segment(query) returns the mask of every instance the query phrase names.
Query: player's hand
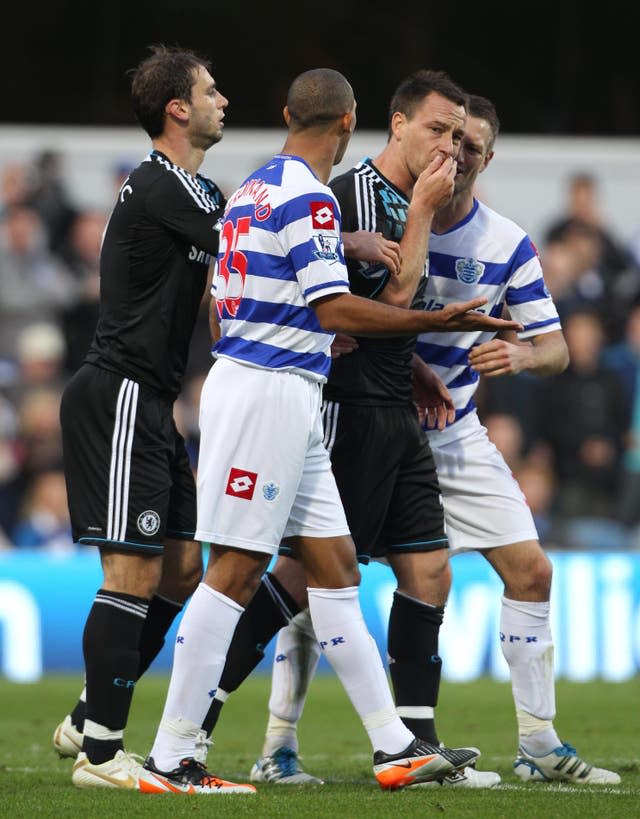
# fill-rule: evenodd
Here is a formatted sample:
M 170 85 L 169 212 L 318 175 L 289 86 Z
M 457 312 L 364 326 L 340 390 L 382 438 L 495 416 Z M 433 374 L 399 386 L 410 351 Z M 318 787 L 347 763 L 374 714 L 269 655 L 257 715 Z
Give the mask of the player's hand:
M 514 375 L 530 368 L 532 364 L 532 348 L 528 345 L 517 345 L 502 339 L 494 339 L 471 349 L 469 356 L 469 363 L 472 369 L 481 374 L 492 377 L 503 375 Z
M 493 331 L 508 330 L 523 331 L 523 326 L 517 322 L 495 318 L 476 310 L 489 300 L 485 297 L 479 297 L 465 302 L 450 303 L 441 310 L 431 311 L 425 315 L 429 317 L 424 331 L 464 331 L 487 330 Z
M 414 361 L 412 373 L 413 377 L 413 390 L 414 400 L 418 408 L 418 415 L 421 423 L 425 423 L 429 429 L 444 430 L 447 424 L 455 422 L 455 406 L 451 395 L 444 383 L 430 367 L 416 355 Z
M 455 179 L 457 167 L 457 162 L 451 157 L 438 154 L 420 175 L 414 185 L 410 208 L 418 207 L 434 212 L 448 203 L 453 196 Z
M 335 359 L 341 356 L 352 352 L 358 348 L 358 343 L 356 339 L 346 334 L 338 332 L 335 336 L 334 340 L 331 346 L 331 358 Z
M 361 230 L 342 234 L 345 256 L 370 263 L 380 263 L 389 269 L 392 275 L 399 275 L 401 267 L 401 256 L 400 245 L 396 242 L 387 239 L 379 232 L 373 232 L 365 230 Z

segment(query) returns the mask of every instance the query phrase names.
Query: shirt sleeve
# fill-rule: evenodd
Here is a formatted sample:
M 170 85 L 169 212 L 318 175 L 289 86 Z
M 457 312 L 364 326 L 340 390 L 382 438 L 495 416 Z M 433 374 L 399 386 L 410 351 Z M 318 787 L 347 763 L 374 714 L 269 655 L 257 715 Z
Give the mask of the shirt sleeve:
M 278 231 L 280 242 L 293 268 L 306 302 L 310 303 L 316 299 L 334 293 L 349 292 L 349 285 L 340 232 L 340 209 L 334 197 L 327 190 L 302 194 L 287 201 L 279 210 L 280 227 Z
M 521 340 L 545 333 L 561 329 L 560 321 L 556 307 L 544 281 L 542 266 L 535 246 L 529 237 L 525 235 L 514 254 L 512 261 L 513 274 L 510 279 L 506 294 L 506 304 L 512 319 L 521 323 L 524 328 L 518 335 Z
M 204 177 L 195 178 L 184 172 L 180 172 L 163 175 L 151 188 L 147 200 L 147 210 L 150 216 L 157 220 L 164 226 L 193 245 L 213 255 L 218 253 L 219 233 L 225 203 L 224 198 L 215 184 L 208 179 L 206 188 L 202 181 Z

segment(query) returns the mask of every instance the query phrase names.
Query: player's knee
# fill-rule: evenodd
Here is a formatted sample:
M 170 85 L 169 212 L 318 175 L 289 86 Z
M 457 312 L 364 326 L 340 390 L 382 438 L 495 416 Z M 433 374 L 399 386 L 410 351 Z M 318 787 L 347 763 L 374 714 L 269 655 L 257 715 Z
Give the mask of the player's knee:
M 548 599 L 550 594 L 551 588 L 553 569 L 551 562 L 545 554 L 541 552 L 534 562 L 530 572 L 530 578 L 533 590 L 541 597 Z
M 551 588 L 553 568 L 551 562 L 541 549 L 516 575 L 508 578 L 505 584 L 505 593 L 507 597 L 536 601 L 545 601 L 549 599 Z
M 177 602 L 184 602 L 192 595 L 201 581 L 203 576 L 203 567 L 201 561 L 200 564 L 191 564 L 185 568 L 178 581 L 175 598 Z
M 315 584 L 320 588 L 330 588 L 337 589 L 342 588 L 355 587 L 360 585 L 361 577 L 357 562 L 355 560 L 350 564 L 335 565 L 321 573 L 316 573 L 314 586 Z
M 452 571 L 448 555 L 447 553 L 443 560 L 438 562 L 435 568 L 434 580 L 444 589 L 448 592 L 452 581 Z
M 306 592 L 307 582 L 303 565 L 300 560 L 286 557 L 280 557 L 272 570 L 270 574 L 275 577 L 293 598 L 301 610 L 307 606 Z
M 161 558 L 155 555 L 151 556 L 143 554 L 117 552 L 113 550 L 101 550 L 101 557 L 104 576 L 103 588 L 120 593 L 133 595 L 143 598 L 150 599 L 157 590 L 160 582 L 161 572 Z
M 389 561 L 398 582 L 398 588 L 400 592 L 423 603 L 434 605 L 445 605 L 451 585 L 452 575 L 448 551 L 443 549 L 435 552 L 421 552 L 395 556 Z
M 361 581 L 361 574 L 357 563 L 356 563 L 347 570 L 348 579 L 346 583 L 345 581 L 345 586 L 359 586 Z

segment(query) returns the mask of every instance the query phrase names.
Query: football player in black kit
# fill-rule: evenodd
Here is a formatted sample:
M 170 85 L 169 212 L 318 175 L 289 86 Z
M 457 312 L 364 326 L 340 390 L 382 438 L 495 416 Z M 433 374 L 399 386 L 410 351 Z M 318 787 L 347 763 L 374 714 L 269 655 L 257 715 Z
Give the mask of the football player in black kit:
M 389 668 L 399 716 L 416 736 L 438 744 L 434 715 L 438 694 L 441 662 L 438 653 L 438 635 L 451 582 L 443 510 L 433 456 L 417 415 L 411 388 L 415 338 L 359 338 L 347 355 L 336 355 L 323 394 L 324 439 L 360 561 L 383 558 L 390 564 L 398 583 L 391 608 L 388 631 Z M 401 83 L 391 100 L 388 144 L 375 160 L 367 159 L 329 183 L 341 207 L 343 232 L 369 230 L 401 244 L 401 271 L 393 276 L 387 266 L 347 259 L 351 293 L 401 307 L 425 308 L 422 296 L 428 272 L 428 240 L 434 213 L 453 196 L 457 152 L 464 134 L 466 95 L 444 72 L 418 71 Z M 266 739 L 261 756 L 251 771 L 251 780 L 291 784 L 319 783 L 298 765 L 296 725 L 318 652 L 306 611 L 295 616 L 279 638 Z M 302 608 L 305 602 L 300 561 L 282 555 L 272 572 L 262 581 L 270 595 L 260 589 L 239 621 L 227 658 L 227 663 L 204 726 L 210 734 L 226 696 L 240 684 L 260 658 L 278 623 L 285 623 L 269 585 L 275 577 Z M 462 787 L 492 787 L 501 780 L 497 774 L 467 767 L 442 779 L 442 785 Z M 296 702 L 278 690 L 278 674 L 289 675 Z M 294 669 L 293 650 L 306 656 Z M 448 409 L 444 403 L 438 409 L 442 426 Z M 345 236 L 345 256 L 350 254 Z M 287 663 L 289 646 L 293 660 Z
M 104 579 L 96 595 L 84 628 L 85 691 L 72 713 L 56 729 L 53 744 L 62 756 L 77 756 L 71 780 L 78 787 L 137 788 L 141 760 L 123 750 L 123 736 L 135 684 L 162 647 L 169 626 L 202 577 L 201 545 L 193 541 L 196 521 L 196 490 L 186 448 L 173 420 L 173 404 L 180 391 L 194 325 L 207 282 L 209 263 L 218 251 L 218 223 L 226 202 L 216 184 L 197 174 L 207 150 L 221 139 L 226 101 L 209 72 L 209 62 L 190 51 L 156 46 L 132 73 L 132 104 L 138 120 L 152 141 L 152 151 L 122 184 L 104 235 L 100 263 L 100 314 L 94 338 L 83 364 L 66 386 L 60 408 L 68 499 L 74 541 L 99 547 Z

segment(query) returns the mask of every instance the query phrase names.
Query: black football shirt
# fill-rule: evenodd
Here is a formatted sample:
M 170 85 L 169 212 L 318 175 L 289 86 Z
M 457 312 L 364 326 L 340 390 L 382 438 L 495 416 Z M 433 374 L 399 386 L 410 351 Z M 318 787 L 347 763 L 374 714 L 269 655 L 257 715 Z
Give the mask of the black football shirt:
M 326 399 L 343 403 L 377 405 L 401 405 L 412 401 L 412 359 L 416 338 L 404 336 L 388 338 L 358 337 L 358 350 L 333 360 L 328 381 L 322 392 Z M 362 230 L 382 233 L 385 238 L 399 242 L 404 233 L 409 203 L 404 193 L 383 176 L 368 158 L 329 183 L 340 205 L 343 232 Z M 374 300 L 381 292 L 392 275 L 383 264 L 372 264 L 347 258 L 347 264 L 351 293 Z M 413 309 L 424 309 L 424 294 L 428 267 L 425 263 L 425 269 L 412 304 Z
M 180 390 L 195 322 L 206 284 L 209 264 L 218 252 L 219 224 L 225 204 L 222 194 L 214 183 L 199 175 L 194 177 L 158 151 L 153 151 L 130 175 L 120 190 L 103 238 L 100 262 L 100 310 L 96 332 L 85 361 L 141 383 L 163 396 L 175 398 Z

